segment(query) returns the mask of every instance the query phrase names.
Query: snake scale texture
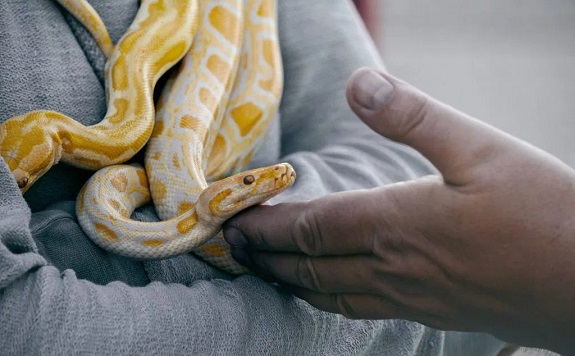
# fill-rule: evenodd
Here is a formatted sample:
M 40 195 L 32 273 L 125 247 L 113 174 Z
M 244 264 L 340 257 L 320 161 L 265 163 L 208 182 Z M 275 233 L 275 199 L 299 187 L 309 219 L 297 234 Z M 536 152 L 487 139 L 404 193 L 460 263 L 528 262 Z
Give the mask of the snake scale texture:
M 238 274 L 248 271 L 234 261 L 220 231 L 222 222 L 245 208 L 265 201 L 291 186 L 295 179 L 295 172 L 289 164 L 283 163 L 242 172 L 261 142 L 269 124 L 279 105 L 283 83 L 283 72 L 277 33 L 276 0 L 143 0 L 132 24 L 116 45 L 112 44 L 104 23 L 86 0 L 56 0 L 85 26 L 108 59 L 106 66 L 106 93 L 110 109 L 98 125 L 84 126 L 59 112 L 40 110 L 10 118 L 0 126 L 0 150 L 23 193 L 58 161 L 97 171 L 81 190 L 77 202 L 77 215 L 82 228 L 95 243 L 109 251 L 139 259 L 165 258 L 192 251 L 205 260 L 231 273 Z M 161 221 L 157 222 L 142 222 L 131 219 L 134 210 L 151 200 Z M 146 143 L 145 166 L 120 164 L 134 156 Z M 153 93 L 159 78 L 173 68 L 158 100 L 154 104 Z

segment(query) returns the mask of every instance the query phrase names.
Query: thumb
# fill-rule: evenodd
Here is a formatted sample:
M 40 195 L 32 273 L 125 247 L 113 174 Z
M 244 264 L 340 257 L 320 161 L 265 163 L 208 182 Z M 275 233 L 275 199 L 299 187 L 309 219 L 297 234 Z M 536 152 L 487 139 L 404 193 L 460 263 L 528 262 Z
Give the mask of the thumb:
M 491 153 L 493 145 L 502 138 L 503 134 L 495 129 L 434 99 L 412 86 L 385 73 L 362 67 L 350 76 L 347 87 L 347 100 L 352 110 L 372 129 L 378 133 L 393 140 L 406 144 L 416 149 L 430 160 L 442 174 L 446 182 L 457 185 L 466 183 L 467 174 L 471 168 L 488 158 Z

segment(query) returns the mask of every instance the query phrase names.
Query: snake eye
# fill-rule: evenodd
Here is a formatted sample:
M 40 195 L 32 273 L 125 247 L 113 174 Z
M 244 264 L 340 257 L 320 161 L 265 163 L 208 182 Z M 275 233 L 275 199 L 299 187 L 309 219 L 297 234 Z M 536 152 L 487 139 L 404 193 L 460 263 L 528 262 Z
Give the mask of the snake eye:
M 22 177 L 17 180 L 17 184 L 20 189 L 21 189 L 25 188 L 28 184 L 29 180 L 28 177 Z
M 248 175 L 244 177 L 243 182 L 245 185 L 249 185 L 253 183 L 254 183 L 255 179 L 253 175 Z

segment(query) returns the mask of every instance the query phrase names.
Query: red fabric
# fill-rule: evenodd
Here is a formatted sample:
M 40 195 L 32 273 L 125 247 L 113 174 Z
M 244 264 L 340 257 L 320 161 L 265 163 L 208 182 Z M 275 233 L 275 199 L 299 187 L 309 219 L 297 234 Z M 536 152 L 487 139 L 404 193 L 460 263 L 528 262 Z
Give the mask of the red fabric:
M 378 20 L 377 15 L 378 6 L 382 6 L 377 1 L 369 0 L 353 0 L 353 1 L 357 8 L 368 30 L 373 37 L 375 33 L 375 26 Z

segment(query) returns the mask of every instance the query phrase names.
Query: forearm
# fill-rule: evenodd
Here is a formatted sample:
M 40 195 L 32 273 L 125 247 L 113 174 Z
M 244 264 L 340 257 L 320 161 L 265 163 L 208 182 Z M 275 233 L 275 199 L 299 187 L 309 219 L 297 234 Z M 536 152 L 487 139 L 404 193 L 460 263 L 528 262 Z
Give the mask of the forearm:
M 261 333 L 260 339 L 267 337 L 265 330 L 257 330 L 255 326 L 263 324 L 257 318 L 263 316 L 281 318 L 289 323 L 297 323 L 297 313 L 278 314 L 276 309 L 287 309 L 287 304 L 294 303 L 292 298 L 277 298 L 273 304 L 264 303 L 264 314 L 253 315 L 247 312 L 247 306 L 240 301 L 248 296 L 257 301 L 258 295 L 271 287 L 261 283 L 259 288 L 241 288 L 241 281 L 236 282 L 237 288 L 227 288 L 209 283 L 200 283 L 191 288 L 175 284 L 168 285 L 154 283 L 142 288 L 133 288 L 121 283 L 112 283 L 106 286 L 99 286 L 84 280 L 78 280 L 70 269 L 61 274 L 53 267 L 45 267 L 29 274 L 3 290 L 0 302 L 3 322 L 0 326 L 0 339 L 4 340 L 2 349 L 9 354 L 61 354 L 89 352 L 100 354 L 156 354 L 160 352 L 170 354 L 249 354 L 268 353 L 282 346 L 286 347 L 287 339 L 297 337 L 284 330 L 277 337 L 277 345 L 245 341 L 257 337 L 251 334 Z M 296 335 L 305 341 L 310 335 Z M 220 293 L 213 293 L 215 289 L 221 289 Z M 293 328 L 293 333 L 298 333 L 297 328 Z
M 135 288 L 116 282 L 103 286 L 77 279 L 73 271 L 68 270 L 61 274 L 57 269 L 48 266 L 27 274 L 3 290 L 0 299 L 0 310 L 2 317 L 0 332 L 4 352 L 8 354 L 63 354 L 87 352 L 101 354 L 245 354 L 341 354 L 365 351 L 375 336 L 387 330 L 384 323 L 353 321 L 336 315 L 321 312 L 254 277 L 243 277 L 230 281 L 199 282 L 190 287 L 178 284 L 164 284 L 155 282 L 145 287 Z M 416 328 L 410 331 L 422 335 L 426 331 Z M 406 344 L 409 339 L 395 341 L 397 345 Z M 349 337 L 354 339 L 354 344 L 348 344 Z
M 75 272 L 69 269 L 62 271 L 49 265 L 37 251 L 28 226 L 30 214 L 9 172 L 0 161 L 0 184 L 3 193 L 0 197 L 0 336 L 3 352 L 9 354 L 63 354 L 87 352 L 102 354 L 134 353 L 139 354 L 156 354 L 160 352 L 171 354 L 346 354 L 366 351 L 375 336 L 389 331 L 385 323 L 370 323 L 348 320 L 340 316 L 319 311 L 255 277 L 245 276 L 229 281 L 218 279 L 180 284 L 154 282 L 143 287 L 132 287 L 117 281 L 103 286 L 77 278 Z M 73 243 L 66 254 L 53 257 L 61 259 L 74 257 L 93 265 L 99 262 L 90 258 L 94 251 Z M 427 334 L 426 330 L 415 328 L 412 336 Z M 398 340 L 396 346 L 409 342 L 410 338 Z M 430 333 L 429 337 L 440 337 L 441 333 Z M 52 233 L 53 240 L 60 237 Z M 354 340 L 353 344 L 348 343 L 349 338 Z

